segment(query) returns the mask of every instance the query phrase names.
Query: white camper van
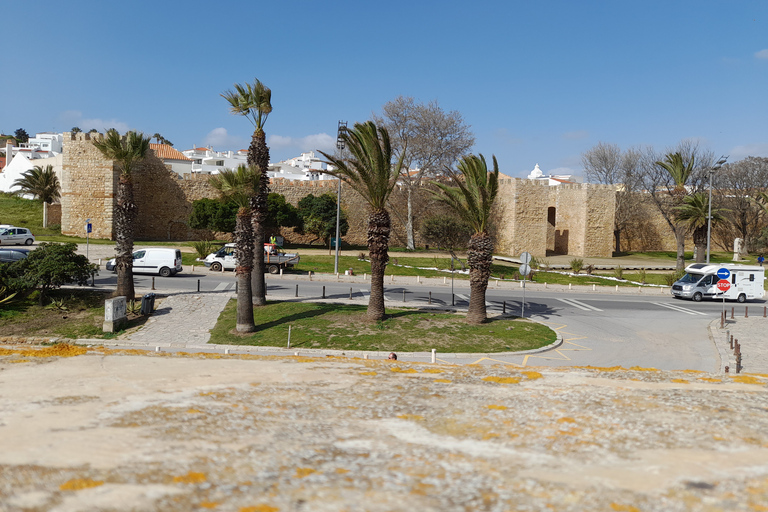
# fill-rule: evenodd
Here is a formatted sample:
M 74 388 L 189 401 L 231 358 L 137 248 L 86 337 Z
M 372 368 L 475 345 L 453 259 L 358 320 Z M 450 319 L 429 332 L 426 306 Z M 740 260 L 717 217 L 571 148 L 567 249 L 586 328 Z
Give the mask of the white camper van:
M 169 248 L 145 248 L 133 251 L 133 273 L 158 274 L 163 277 L 167 277 L 172 276 L 183 270 L 181 253 L 179 249 Z M 106 267 L 107 271 L 115 271 L 116 259 L 112 259 L 107 262 Z
M 759 299 L 765 295 L 764 286 L 765 275 L 763 267 L 746 265 L 730 264 L 708 264 L 699 263 L 686 266 L 686 274 L 673 284 L 671 292 L 674 297 L 691 299 L 698 302 L 705 298 L 712 298 L 734 300 L 742 303 L 748 300 Z M 730 288 L 723 292 L 717 287 L 717 283 L 721 280 L 718 271 L 723 275 L 727 274 L 723 269 L 728 269 L 726 280 L 730 283 Z

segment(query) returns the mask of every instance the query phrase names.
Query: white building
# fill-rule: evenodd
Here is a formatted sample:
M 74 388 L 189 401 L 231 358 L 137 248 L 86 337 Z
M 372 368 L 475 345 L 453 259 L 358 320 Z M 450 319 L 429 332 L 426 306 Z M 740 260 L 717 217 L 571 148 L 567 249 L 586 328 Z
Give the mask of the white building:
M 323 172 L 327 169 L 327 164 L 317 157 L 314 152 L 303 152 L 300 156 L 279 162 L 276 164 L 270 164 L 269 174 L 271 178 L 281 178 L 304 181 L 334 180 L 337 179 Z
M 51 133 L 46 132 L 37 134 L 26 143 L 22 143 L 18 146 L 14 146 L 8 141 L 5 147 L 0 149 L 6 155 L 6 164 L 0 173 L 0 192 L 13 192 L 20 189 L 12 184 L 35 166 L 44 167 L 48 165 L 52 166 L 57 176 L 61 181 L 62 166 L 63 134 Z
M 556 186 L 561 184 L 576 183 L 582 183 L 582 178 L 572 175 L 544 175 L 540 168 L 538 162 L 535 167 L 527 177 L 527 179 L 537 181 L 546 181 L 549 186 Z
M 180 175 L 187 174 L 192 172 L 192 160 L 187 157 L 179 151 L 169 145 L 165 144 L 150 143 L 150 147 L 158 158 L 162 160 L 166 165 L 171 167 L 171 170 Z
M 247 150 L 229 151 L 220 152 L 215 151 L 211 148 L 201 147 L 203 148 L 194 147 L 191 149 L 182 151 L 183 155 L 191 161 L 189 172 L 203 174 L 217 174 L 225 169 L 235 169 L 240 165 L 247 165 Z

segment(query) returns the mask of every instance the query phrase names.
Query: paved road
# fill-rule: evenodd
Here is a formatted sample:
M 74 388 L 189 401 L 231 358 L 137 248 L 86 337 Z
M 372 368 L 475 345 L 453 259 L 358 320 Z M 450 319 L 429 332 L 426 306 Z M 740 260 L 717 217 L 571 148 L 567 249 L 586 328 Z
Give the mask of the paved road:
M 525 316 L 549 325 L 562 336 L 562 346 L 543 354 L 494 356 L 462 355 L 451 356 L 439 354 L 437 358 L 447 362 L 468 363 L 505 363 L 524 366 L 635 366 L 665 369 L 692 369 L 706 371 L 719 371 L 722 359 L 709 334 L 708 325 L 719 318 L 723 305 L 718 302 L 697 303 L 673 299 L 668 290 L 620 288 L 618 293 L 614 287 L 569 289 L 565 286 L 547 286 L 529 283 L 525 290 Z M 178 297 L 166 299 L 165 306 L 175 312 L 164 318 L 163 308 L 151 324 L 127 341 L 171 349 L 191 348 L 222 351 L 225 347 L 203 347 L 208 327 L 197 327 L 195 323 L 208 316 L 210 325 L 218 315 L 210 313 L 234 295 L 235 283 L 233 273 L 215 273 L 199 268 L 195 271 L 168 278 L 154 278 L 156 291 L 160 293 L 184 290 Z M 283 276 L 267 276 L 269 298 L 284 300 L 318 300 L 325 296 L 326 300 L 363 304 L 367 302 L 369 289 L 362 276 L 314 277 L 287 274 Z M 469 292 L 466 281 L 455 281 L 452 296 L 450 279 L 387 278 L 385 283 L 385 293 L 389 306 L 429 306 L 450 308 L 452 299 L 456 309 L 467 309 Z M 487 301 L 490 314 L 522 314 L 523 292 L 518 283 L 505 282 L 488 287 Z M 153 280 L 148 276 L 136 276 L 138 292 L 149 291 Z M 103 272 L 96 283 L 107 285 L 115 278 Z M 252 349 L 261 353 L 292 354 L 296 351 Z M 406 356 L 419 360 L 430 360 L 431 353 Z M 377 358 L 385 355 L 369 353 L 369 357 Z M 240 347 L 228 347 L 233 351 L 244 350 Z M 182 310 L 190 316 L 178 317 Z

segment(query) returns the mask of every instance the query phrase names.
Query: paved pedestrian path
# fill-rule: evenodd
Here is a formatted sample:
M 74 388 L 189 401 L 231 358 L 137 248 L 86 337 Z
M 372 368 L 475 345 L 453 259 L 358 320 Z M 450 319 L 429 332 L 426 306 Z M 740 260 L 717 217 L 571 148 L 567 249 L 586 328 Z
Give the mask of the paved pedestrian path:
M 721 370 L 725 372 L 725 366 L 729 366 L 729 372 L 733 374 L 736 370 L 736 355 L 731 347 L 730 340 L 731 335 L 740 344 L 742 357 L 742 373 L 768 374 L 768 318 L 764 317 L 765 305 L 733 305 L 733 318 L 731 318 L 731 307 L 726 310 L 727 320 L 721 329 L 720 320 L 713 322 L 710 326 L 710 334 L 717 347 L 721 357 Z
M 210 331 L 215 325 L 219 316 L 226 304 L 234 295 L 230 293 L 214 293 L 179 293 L 165 297 L 143 327 L 120 338 L 122 342 L 152 346 L 189 347 L 206 345 L 210 338 Z

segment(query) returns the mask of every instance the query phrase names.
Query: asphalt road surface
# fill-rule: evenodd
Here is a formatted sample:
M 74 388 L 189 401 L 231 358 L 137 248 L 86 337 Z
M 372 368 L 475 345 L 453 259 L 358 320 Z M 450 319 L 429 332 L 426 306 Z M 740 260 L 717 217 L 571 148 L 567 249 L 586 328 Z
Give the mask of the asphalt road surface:
M 530 366 L 600 366 L 649 367 L 668 370 L 687 369 L 719 371 L 719 357 L 706 329 L 710 323 L 720 318 L 723 305 L 720 301 L 693 302 L 674 299 L 668 292 L 616 293 L 608 286 L 605 292 L 537 291 L 525 290 L 525 304 L 523 300 L 523 288 L 495 289 L 492 285 L 487 292 L 487 303 L 489 314 L 504 312 L 518 316 L 524 316 L 549 325 L 563 336 L 564 343 L 560 348 L 541 354 L 506 357 L 499 361 Z M 283 276 L 267 276 L 268 294 L 282 299 L 313 300 L 322 298 L 367 303 L 369 288 L 366 282 L 309 281 L 307 276 L 287 274 Z M 391 284 L 385 280 L 385 296 L 390 306 L 442 306 L 465 310 L 469 300 L 469 290 L 467 281 L 455 281 L 452 294 L 450 284 L 431 287 L 425 284 Z M 168 278 L 154 277 L 155 291 L 211 291 L 232 292 L 235 288 L 235 278 L 232 272 L 218 273 L 199 268 L 194 273 L 187 272 Z M 152 287 L 153 277 L 136 275 L 135 280 L 138 293 L 144 293 Z M 98 285 L 110 286 L 115 282 L 114 274 L 103 271 L 96 281 Z M 728 302 L 725 306 L 729 312 L 732 306 L 743 310 L 744 305 Z M 764 306 L 764 301 L 752 303 L 755 313 Z

